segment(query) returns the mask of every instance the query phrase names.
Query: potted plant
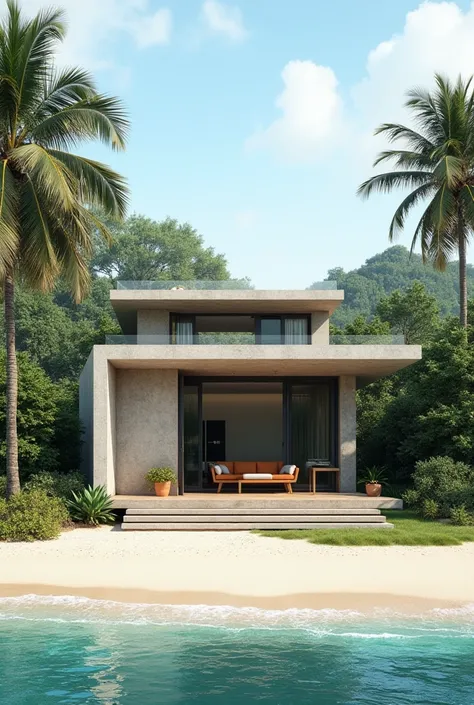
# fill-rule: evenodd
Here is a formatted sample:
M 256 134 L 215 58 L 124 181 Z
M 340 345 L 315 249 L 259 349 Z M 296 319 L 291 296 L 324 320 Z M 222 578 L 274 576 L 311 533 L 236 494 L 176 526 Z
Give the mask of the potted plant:
M 177 484 L 177 477 L 174 470 L 170 467 L 156 467 L 149 470 L 146 476 L 147 480 L 154 485 L 156 496 L 163 497 L 169 496 L 171 484 Z
M 358 484 L 364 484 L 366 493 L 370 497 L 379 497 L 382 492 L 382 486 L 388 484 L 387 479 L 384 473 L 384 470 L 376 467 L 366 469 L 364 476 L 359 479 Z

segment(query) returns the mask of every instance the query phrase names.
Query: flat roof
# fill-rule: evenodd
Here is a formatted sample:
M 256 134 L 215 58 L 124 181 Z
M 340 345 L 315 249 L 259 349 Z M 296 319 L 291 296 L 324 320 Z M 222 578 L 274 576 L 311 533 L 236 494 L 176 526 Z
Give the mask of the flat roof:
M 340 290 L 196 290 L 138 290 L 119 289 L 110 291 L 110 300 L 124 332 L 132 331 L 136 324 L 136 310 L 159 309 L 177 313 L 225 314 L 308 313 L 315 311 L 326 311 L 331 314 L 344 300 L 344 292 Z

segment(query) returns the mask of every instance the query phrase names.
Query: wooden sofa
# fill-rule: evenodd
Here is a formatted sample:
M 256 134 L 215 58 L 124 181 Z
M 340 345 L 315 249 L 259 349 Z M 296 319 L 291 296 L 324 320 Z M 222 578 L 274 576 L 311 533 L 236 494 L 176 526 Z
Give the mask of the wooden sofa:
M 242 493 L 242 484 L 283 484 L 287 493 L 292 493 L 292 486 L 297 480 L 299 472 L 299 468 L 296 469 L 293 475 L 289 474 L 280 474 L 279 470 L 286 464 L 281 461 L 221 461 L 215 463 L 210 467 L 213 480 L 218 486 L 217 492 L 220 493 L 223 485 L 233 483 L 238 485 L 238 494 Z M 244 479 L 244 474 L 254 474 L 271 475 L 271 478 L 251 479 Z M 231 474 L 217 474 L 214 465 L 225 465 L 229 470 Z

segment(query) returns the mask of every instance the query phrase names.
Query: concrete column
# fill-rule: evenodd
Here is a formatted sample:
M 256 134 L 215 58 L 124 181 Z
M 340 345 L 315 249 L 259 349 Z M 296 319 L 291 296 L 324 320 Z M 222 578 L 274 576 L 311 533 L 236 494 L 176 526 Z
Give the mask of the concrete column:
M 153 310 L 139 309 L 137 312 L 137 335 L 140 336 L 160 336 L 161 340 L 159 341 L 164 343 L 169 335 L 169 312 L 161 310 Z
M 311 336 L 313 345 L 329 345 L 329 312 L 321 311 L 316 311 L 311 314 Z
M 341 376 L 339 379 L 339 432 L 340 454 L 339 464 L 340 470 L 340 491 L 346 493 L 357 492 L 356 469 L 356 380 L 355 376 Z
M 115 494 L 115 471 L 116 437 L 115 387 L 116 370 L 106 358 L 101 350 L 101 346 L 95 346 L 93 360 L 93 431 L 92 435 L 93 477 L 93 486 L 101 485 L 106 487 L 109 494 Z

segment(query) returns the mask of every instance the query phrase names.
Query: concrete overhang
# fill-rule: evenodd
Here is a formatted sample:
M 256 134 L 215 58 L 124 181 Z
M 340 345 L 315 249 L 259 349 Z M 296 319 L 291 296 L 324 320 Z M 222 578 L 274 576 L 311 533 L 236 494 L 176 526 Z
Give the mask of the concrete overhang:
M 147 290 L 128 290 L 120 289 L 110 291 L 110 299 L 113 307 L 118 316 L 141 309 L 160 309 L 178 313 L 253 314 L 276 313 L 309 313 L 315 311 L 326 311 L 331 314 L 344 300 L 344 292 L 340 290 Z
M 302 346 L 206 345 L 105 345 L 94 347 L 94 354 L 99 356 L 116 368 L 143 369 L 176 369 L 190 376 L 326 376 L 355 375 L 360 386 L 403 369 L 421 359 L 421 347 L 413 345 L 313 345 Z

